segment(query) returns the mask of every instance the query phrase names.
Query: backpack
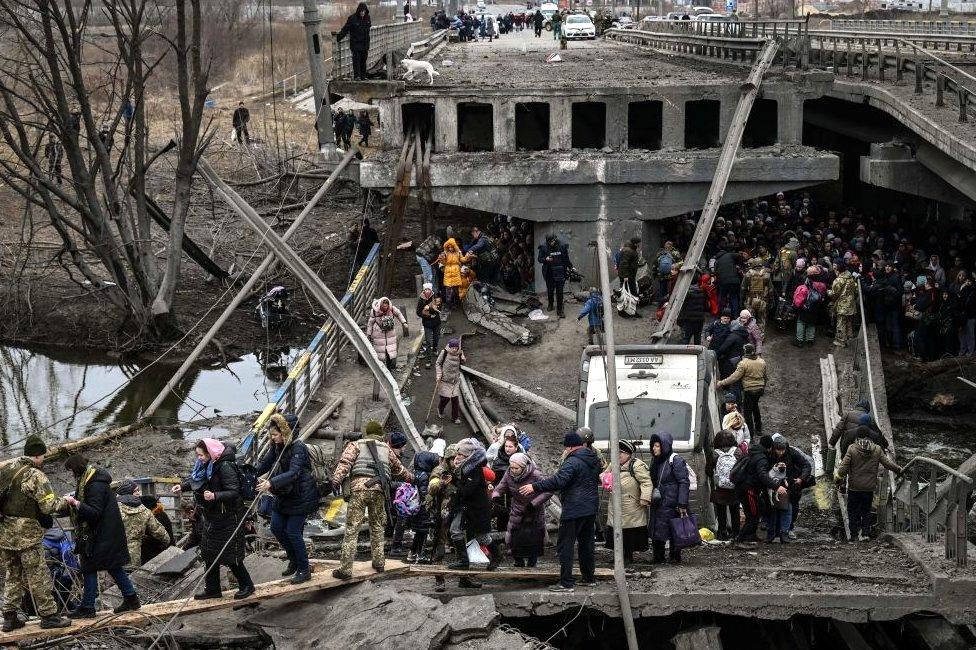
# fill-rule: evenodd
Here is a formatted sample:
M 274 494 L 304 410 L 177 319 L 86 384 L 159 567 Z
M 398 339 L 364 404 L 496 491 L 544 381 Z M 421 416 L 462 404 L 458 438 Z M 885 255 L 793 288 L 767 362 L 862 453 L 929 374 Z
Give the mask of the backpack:
M 396 490 L 393 502 L 394 509 L 399 516 L 407 517 L 415 515 L 420 511 L 420 497 L 417 489 L 412 483 L 401 483 Z
M 729 472 L 729 478 L 734 486 L 744 485 L 747 478 L 747 472 L 749 465 L 749 456 L 747 452 L 740 458 L 736 462 Z
M 331 463 L 331 454 L 326 451 L 323 445 L 311 444 L 307 444 L 308 453 L 311 466 L 311 471 L 317 487 L 320 497 L 330 496 L 332 492 L 330 467 Z
M 713 476 L 715 487 L 723 489 L 734 489 L 735 485 L 730 476 L 732 470 L 736 464 L 737 460 L 734 453 L 739 450 L 737 447 L 733 447 L 726 451 L 718 451 L 718 456 Z
M 670 276 L 674 262 L 673 256 L 668 252 L 662 252 L 658 255 L 657 262 L 657 273 L 661 276 Z
M 689 491 L 692 492 L 696 491 L 698 487 L 698 480 L 697 475 L 691 465 L 686 462 L 686 468 L 688 473 L 689 483 Z M 672 453 L 668 462 L 672 464 L 672 472 L 673 470 L 673 464 L 674 460 L 677 455 L 676 453 Z
M 819 291 L 815 289 L 813 283 L 808 280 L 805 283 L 808 290 L 803 306 L 804 310 L 808 310 L 819 304 L 822 299 L 822 295 Z
M 257 495 L 257 489 L 258 475 L 254 466 L 249 464 L 242 464 L 235 461 L 231 464 L 237 474 L 239 486 L 239 492 L 242 499 L 246 502 L 255 499 Z

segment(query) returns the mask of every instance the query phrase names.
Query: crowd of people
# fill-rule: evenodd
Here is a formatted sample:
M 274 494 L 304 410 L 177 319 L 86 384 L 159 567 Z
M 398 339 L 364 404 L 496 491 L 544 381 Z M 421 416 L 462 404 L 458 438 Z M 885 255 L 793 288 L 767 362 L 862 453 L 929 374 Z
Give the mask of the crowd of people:
M 699 279 L 689 294 L 681 319 L 693 325 L 724 315 L 732 317 L 745 307 L 763 330 L 768 317 L 783 326 L 794 323 L 795 346 L 813 345 L 819 332 L 831 334 L 837 346 L 848 345 L 860 321 L 859 289 L 865 302 L 867 319 L 876 323 L 882 345 L 896 351 L 905 349 L 925 362 L 946 356 L 973 356 L 976 327 L 973 264 L 976 253 L 976 231 L 960 223 L 941 224 L 946 236 L 935 236 L 931 223 L 914 222 L 905 214 L 869 214 L 853 208 L 840 211 L 818 205 L 808 192 L 788 197 L 781 192 L 769 200 L 757 200 L 736 205 L 720 214 L 709 237 Z M 681 264 L 671 242 L 677 242 L 679 250 L 689 241 L 695 225 L 691 218 L 680 220 L 669 232 L 669 240 L 655 259 L 653 273 L 662 280 L 658 300 L 665 301 Z M 720 336 L 712 338 L 713 349 L 723 344 Z

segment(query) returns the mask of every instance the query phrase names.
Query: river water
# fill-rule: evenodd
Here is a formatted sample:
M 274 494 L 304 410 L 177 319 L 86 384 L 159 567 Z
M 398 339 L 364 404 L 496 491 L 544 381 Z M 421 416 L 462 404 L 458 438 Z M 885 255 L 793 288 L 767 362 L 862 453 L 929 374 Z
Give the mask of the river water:
M 142 370 L 148 363 L 128 362 L 98 351 L 65 349 L 39 351 L 0 345 L 0 444 L 11 444 L 34 432 L 40 432 L 49 441 L 78 438 L 135 421 L 172 376 L 178 364 L 159 363 Z M 299 353 L 299 349 L 280 348 L 249 354 L 223 368 L 193 368 L 175 389 L 179 396 L 171 394 L 159 410 L 154 421 L 160 424 L 174 424 L 207 417 L 245 415 L 262 409 L 286 377 L 287 370 Z

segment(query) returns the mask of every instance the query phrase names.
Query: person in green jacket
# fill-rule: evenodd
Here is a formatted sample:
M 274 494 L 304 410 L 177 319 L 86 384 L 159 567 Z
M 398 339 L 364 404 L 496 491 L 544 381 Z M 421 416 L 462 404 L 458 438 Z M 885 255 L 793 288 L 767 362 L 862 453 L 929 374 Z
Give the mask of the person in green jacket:
M 552 30 L 554 36 L 554 40 L 560 40 L 561 36 L 562 17 L 561 13 L 557 11 L 553 15 L 551 19 Z

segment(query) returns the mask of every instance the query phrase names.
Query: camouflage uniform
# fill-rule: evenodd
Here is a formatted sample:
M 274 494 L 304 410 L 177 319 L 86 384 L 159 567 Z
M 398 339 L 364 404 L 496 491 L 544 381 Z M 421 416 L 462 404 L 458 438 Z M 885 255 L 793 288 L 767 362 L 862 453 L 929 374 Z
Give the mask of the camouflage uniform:
M 44 530 L 38 522 L 38 515 L 49 515 L 65 507 L 64 501 L 55 495 L 45 474 L 37 468 L 29 457 L 22 457 L 0 470 L 0 490 L 10 485 L 0 521 L 0 560 L 5 568 L 2 611 L 5 616 L 16 612 L 26 591 L 32 595 L 37 613 L 43 617 L 54 616 L 59 611 L 52 594 L 53 584 L 42 545 Z
M 761 259 L 754 257 L 748 261 L 749 269 L 742 280 L 741 299 L 742 303 L 753 315 L 759 328 L 764 331 L 769 307 L 769 302 L 773 293 L 773 288 L 769 270 L 763 266 Z
M 431 472 L 425 509 L 432 515 L 437 526 L 434 541 L 433 555 L 435 560 L 443 559 L 445 552 L 445 543 L 449 538 L 449 528 L 450 524 L 449 511 L 449 505 L 456 489 L 453 480 L 455 476 L 455 469 L 453 465 L 453 460 L 456 455 L 456 445 L 452 444 L 447 447 L 442 462 Z M 452 481 L 447 481 L 448 476 L 452 477 Z
M 858 312 L 858 283 L 850 271 L 845 271 L 836 278 L 828 292 L 828 296 L 833 302 L 833 310 L 836 316 L 835 338 L 834 343 L 839 346 L 846 346 L 847 342 L 853 335 L 853 323 L 854 317 Z
M 386 497 L 378 473 L 384 474 L 388 482 L 391 476 L 406 481 L 413 481 L 413 476 L 402 464 L 395 453 L 390 453 L 390 449 L 384 441 L 369 438 L 358 441 L 349 442 L 344 449 L 332 478 L 334 485 L 349 481 L 349 496 L 346 520 L 346 529 L 340 556 L 340 572 L 350 575 L 357 548 L 359 530 L 364 518 L 368 517 L 373 568 L 383 570 L 385 561 L 384 550 L 384 532 L 386 521 Z M 380 467 L 376 466 L 367 447 L 367 443 L 375 444 Z
M 148 536 L 163 544 L 169 545 L 170 540 L 169 535 L 165 528 L 146 506 L 142 504 L 139 497 L 124 497 L 119 497 L 119 508 L 125 532 L 130 559 L 129 567 L 142 567 L 141 549 L 144 538 Z

